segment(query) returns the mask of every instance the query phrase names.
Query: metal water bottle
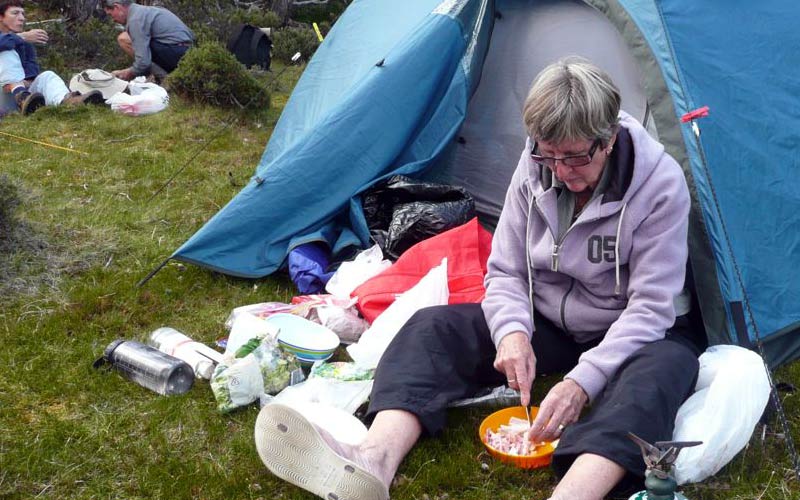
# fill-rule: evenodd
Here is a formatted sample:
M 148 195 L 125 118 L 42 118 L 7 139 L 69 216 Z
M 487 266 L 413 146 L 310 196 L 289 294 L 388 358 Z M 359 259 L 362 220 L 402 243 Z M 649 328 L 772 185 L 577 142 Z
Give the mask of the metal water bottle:
M 186 393 L 192 386 L 195 376 L 193 369 L 186 362 L 162 352 L 157 349 L 135 341 L 129 341 L 118 339 L 111 343 L 106 349 L 103 356 L 95 364 L 95 368 L 106 363 L 126 377 L 140 385 L 162 395 L 173 395 Z

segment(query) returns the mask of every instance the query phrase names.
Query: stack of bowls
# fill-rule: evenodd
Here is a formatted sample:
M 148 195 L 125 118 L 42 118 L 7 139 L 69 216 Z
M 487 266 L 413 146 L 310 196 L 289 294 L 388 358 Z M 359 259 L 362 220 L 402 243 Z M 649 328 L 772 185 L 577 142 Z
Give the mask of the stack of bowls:
M 340 343 L 338 336 L 331 330 L 319 324 L 295 315 L 286 313 L 277 313 L 266 318 L 267 322 L 279 328 L 279 333 L 277 339 L 280 346 L 285 350 L 295 355 L 300 363 L 311 364 L 317 361 L 324 361 L 331 357 Z

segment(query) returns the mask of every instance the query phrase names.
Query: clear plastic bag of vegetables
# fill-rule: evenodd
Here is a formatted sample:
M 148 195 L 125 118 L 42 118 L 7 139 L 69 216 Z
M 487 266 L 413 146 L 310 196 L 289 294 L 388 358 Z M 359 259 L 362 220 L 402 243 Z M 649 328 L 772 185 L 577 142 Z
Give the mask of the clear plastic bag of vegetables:
M 228 412 L 256 401 L 262 393 L 276 394 L 290 384 L 292 372 L 300 368 L 294 355 L 283 352 L 273 335 L 265 335 L 251 338 L 233 353 L 226 353 L 222 363 L 218 364 L 211 378 L 211 387 L 220 411 Z

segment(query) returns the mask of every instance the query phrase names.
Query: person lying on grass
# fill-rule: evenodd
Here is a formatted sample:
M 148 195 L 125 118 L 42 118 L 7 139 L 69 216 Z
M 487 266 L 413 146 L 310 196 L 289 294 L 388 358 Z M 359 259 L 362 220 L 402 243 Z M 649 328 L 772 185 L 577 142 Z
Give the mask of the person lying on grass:
M 63 80 L 52 71 L 40 72 L 34 44 L 45 45 L 48 41 L 48 35 L 45 30 L 39 29 L 24 31 L 25 13 L 22 0 L 0 0 L 0 84 L 4 92 L 11 93 L 23 114 L 31 114 L 43 105 L 56 106 L 63 104 L 103 104 L 104 100 L 100 91 L 93 91 L 82 94 L 75 92 L 70 92 Z
M 650 442 L 671 439 L 677 410 L 694 388 L 703 336 L 688 326 L 689 302 L 684 283 L 688 252 L 687 234 L 690 197 L 681 168 L 635 119 L 620 110 L 620 92 L 607 74 L 584 59 L 568 58 L 546 67 L 536 78 L 523 107 L 523 120 L 529 137 L 507 192 L 488 263 L 485 300 L 480 304 L 458 304 L 421 309 L 405 324 L 384 353 L 377 368 L 367 416 L 374 418 L 365 440 L 358 447 L 340 443 L 287 406 L 265 405 L 256 422 L 256 443 L 262 461 L 275 475 L 322 497 L 355 500 L 386 499 L 398 466 L 422 434 L 435 435 L 444 428 L 448 403 L 504 382 L 521 393 L 521 405 L 529 405 L 532 385 L 537 375 L 567 372 L 541 402 L 529 434 L 533 443 L 560 439 L 551 464 L 559 480 L 550 498 L 561 500 L 598 500 L 609 494 L 642 489 L 645 469 L 639 448 L 626 436 L 630 431 Z

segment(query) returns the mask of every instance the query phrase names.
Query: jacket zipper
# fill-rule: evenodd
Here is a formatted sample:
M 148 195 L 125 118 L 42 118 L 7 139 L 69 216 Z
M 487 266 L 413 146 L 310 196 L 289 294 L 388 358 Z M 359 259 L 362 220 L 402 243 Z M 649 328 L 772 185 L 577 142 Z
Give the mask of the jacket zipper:
M 569 233 L 578 223 L 577 221 L 572 223 L 560 238 L 556 239 L 555 234 L 552 228 L 548 223 L 548 228 L 553 236 L 555 244 L 554 242 L 553 250 L 551 254 L 551 270 L 558 273 L 559 255 L 560 248 L 564 240 Z M 562 298 L 560 310 L 560 316 L 563 330 L 568 333 L 570 333 L 566 325 L 565 314 L 565 307 L 567 299 L 574 287 L 575 279 L 571 277 L 571 283 L 569 288 Z M 543 213 L 536 202 L 534 202 L 534 206 L 543 220 L 547 220 Z M 529 261 L 527 265 L 532 265 Z M 527 246 L 529 242 L 526 241 Z
M 561 241 L 556 241 L 555 233 L 552 228 L 548 223 L 547 226 L 550 231 L 555 243 L 553 249 L 551 256 L 551 270 L 556 273 L 558 269 L 558 255 L 560 242 L 563 241 L 563 236 Z M 541 209 L 535 200 L 533 205 L 540 216 L 542 220 L 547 221 L 547 219 L 544 215 Z M 571 228 L 570 226 L 564 236 L 568 233 Z M 525 241 L 526 247 L 530 242 Z

